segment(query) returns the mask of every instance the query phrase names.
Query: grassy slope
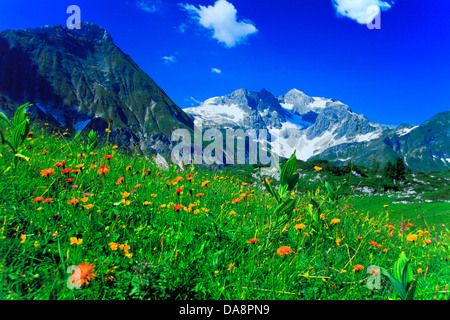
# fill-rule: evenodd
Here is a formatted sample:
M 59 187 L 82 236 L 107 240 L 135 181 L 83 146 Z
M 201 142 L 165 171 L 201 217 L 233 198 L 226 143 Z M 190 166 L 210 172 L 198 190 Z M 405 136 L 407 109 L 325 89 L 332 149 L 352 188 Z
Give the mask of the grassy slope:
M 364 199 L 343 198 L 333 202 L 321 185 L 293 193 L 298 199 L 295 211 L 282 217 L 274 217 L 275 201 L 245 174 L 238 171 L 199 171 L 190 167 L 180 173 L 173 165 L 168 172 L 157 168 L 151 161 L 136 154 L 126 155 L 111 146 L 100 148 L 93 154 L 82 155 L 82 145 L 71 144 L 68 135 L 51 135 L 43 131 L 34 134 L 25 144 L 31 148 L 23 153 L 30 157 L 30 162 L 20 162 L 17 172 L 11 169 L 4 173 L 12 161 L 6 146 L 0 153 L 0 171 L 3 176 L 0 182 L 0 258 L 0 299 L 161 299 L 166 298 L 189 299 L 384 299 L 395 296 L 392 286 L 383 277 L 381 289 L 372 291 L 366 287 L 367 267 L 376 265 L 390 270 L 402 251 L 410 258 L 415 277 L 419 282 L 417 298 L 434 299 L 437 284 L 442 288 L 450 283 L 449 256 L 449 232 L 443 227 L 420 231 L 414 223 L 401 232 L 399 222 L 395 221 L 392 230 L 388 226 L 393 218 L 387 209 L 355 209 Z M 79 289 L 69 290 L 70 277 L 67 268 L 84 262 L 95 264 L 94 279 Z M 53 164 L 64 160 L 70 168 L 82 167 L 79 173 L 62 174 Z M 312 198 L 320 205 L 321 219 L 314 225 L 311 214 L 317 209 L 310 206 Z M 41 176 L 41 170 L 52 168 L 56 173 L 48 177 Z M 293 252 L 281 256 L 277 250 L 287 245 Z M 101 176 L 98 171 L 101 165 L 109 165 L 109 173 Z M 53 198 L 48 202 L 32 202 L 36 197 Z M 419 235 L 415 243 L 405 239 L 412 234 Z M 130 246 L 128 250 L 116 248 L 114 244 Z M 364 270 L 354 271 L 354 265 L 362 265 Z M 178 211 L 174 210 L 175 203 L 184 206 Z M 83 240 L 79 245 L 71 243 L 77 238 Z M 251 238 L 259 238 L 257 243 L 247 243 Z M 432 240 L 430 246 L 423 243 L 424 238 Z M 380 247 L 371 245 L 369 241 L 376 241 Z M 114 156 L 109 160 L 102 158 L 109 154 Z M 179 196 L 175 188 L 183 188 Z M 66 182 L 67 177 L 73 178 L 73 182 Z M 192 174 L 192 181 L 188 181 L 188 174 Z M 333 225 L 332 219 L 340 219 Z

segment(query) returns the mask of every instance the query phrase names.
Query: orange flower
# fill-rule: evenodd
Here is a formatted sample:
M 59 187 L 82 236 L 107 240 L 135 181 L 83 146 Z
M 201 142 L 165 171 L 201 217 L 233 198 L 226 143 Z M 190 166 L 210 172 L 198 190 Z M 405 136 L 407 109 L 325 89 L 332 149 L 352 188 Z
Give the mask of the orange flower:
M 259 241 L 260 241 L 260 240 L 256 238 L 251 238 L 253 239 L 250 239 L 246 242 L 251 243 L 255 243 Z
M 322 168 L 318 166 L 314 166 L 314 168 L 316 171 L 317 172 L 321 171 L 322 169 Z
M 106 166 L 100 166 L 98 172 L 99 175 L 105 174 L 109 173 L 109 166 L 105 165 Z
M 232 202 L 233 204 L 238 203 L 243 199 L 239 197 L 240 198 L 233 199 Z
M 119 245 L 116 243 L 112 242 L 108 244 L 113 251 L 116 251 L 117 250 Z
M 73 204 L 74 205 L 78 203 L 79 201 L 80 200 L 74 198 L 72 199 L 66 203 L 70 204 Z
M 41 170 L 40 174 L 42 175 L 40 176 L 49 177 L 54 174 L 55 174 L 55 171 L 52 169 L 43 169 L 45 170 Z
M 277 248 L 277 253 L 281 256 L 289 254 L 293 252 L 291 248 L 288 246 L 283 246 L 278 249 Z
M 120 177 L 116 182 L 116 185 L 118 185 L 122 183 L 124 179 L 124 177 Z
M 177 187 L 176 192 L 178 195 L 178 197 L 183 190 L 182 188 L 178 188 Z
M 95 267 L 93 264 L 89 263 L 80 263 L 77 268 L 76 268 L 72 274 L 71 279 L 72 277 L 72 284 L 77 285 L 81 285 L 85 284 L 87 285 L 96 275 L 92 273 Z
M 354 271 L 364 270 L 363 269 L 365 268 L 361 265 L 358 264 L 353 266 Z
M 131 169 L 131 166 L 127 166 L 126 169 L 127 171 Z
M 106 155 L 102 158 L 105 159 L 109 159 L 113 158 L 113 155 Z
M 52 202 L 53 200 L 53 198 L 48 198 L 41 201 L 44 203 Z
M 423 242 L 427 245 L 431 244 L 431 240 L 427 239 L 423 240 Z
M 330 223 L 331 224 L 336 224 L 340 222 L 342 220 L 338 219 L 332 219 Z
M 184 180 L 184 178 L 180 176 L 178 176 L 174 179 L 176 182 L 180 182 Z
M 201 197 L 205 194 L 201 193 L 198 193 L 197 192 L 196 197 Z
M 55 163 L 53 166 L 56 167 L 61 167 L 64 165 L 60 162 Z

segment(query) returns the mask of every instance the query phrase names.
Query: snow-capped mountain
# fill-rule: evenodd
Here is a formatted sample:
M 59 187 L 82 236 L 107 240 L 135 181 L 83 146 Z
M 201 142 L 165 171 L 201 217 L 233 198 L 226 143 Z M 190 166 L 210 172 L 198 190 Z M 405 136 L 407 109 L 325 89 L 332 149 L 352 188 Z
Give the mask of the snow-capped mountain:
M 284 157 L 288 157 L 296 150 L 297 159 L 305 160 L 324 151 L 329 148 L 340 144 L 353 142 L 370 141 L 381 136 L 386 127 L 370 121 L 362 115 L 354 113 L 347 105 L 335 100 L 318 97 L 311 97 L 296 89 L 291 90 L 283 96 L 276 97 L 268 91 L 264 89 L 259 92 L 254 92 L 244 89 L 239 89 L 228 95 L 211 98 L 207 100 L 199 106 L 183 109 L 197 124 L 202 124 L 202 128 L 241 128 L 245 130 L 254 129 L 267 129 L 275 142 L 272 146 L 273 151 Z

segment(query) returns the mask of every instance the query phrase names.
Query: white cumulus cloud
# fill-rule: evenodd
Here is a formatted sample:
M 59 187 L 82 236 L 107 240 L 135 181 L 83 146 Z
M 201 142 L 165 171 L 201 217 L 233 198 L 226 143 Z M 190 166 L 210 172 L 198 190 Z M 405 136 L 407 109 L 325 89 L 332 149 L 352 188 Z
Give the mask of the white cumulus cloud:
M 161 59 L 163 60 L 165 64 L 167 64 L 172 63 L 176 61 L 176 58 L 173 56 L 163 56 Z
M 219 74 L 223 72 L 219 69 L 217 68 L 213 68 L 212 67 L 211 72 Z
M 214 5 L 206 6 L 199 5 L 199 7 L 189 4 L 180 4 L 198 24 L 213 31 L 212 36 L 215 39 L 229 47 L 233 47 L 250 35 L 258 32 L 258 31 L 254 24 L 246 20 L 237 21 L 237 11 L 233 4 L 225 0 L 217 0 Z
M 381 0 L 332 0 L 334 6 L 336 10 L 337 15 L 343 17 L 347 17 L 351 19 L 356 21 L 361 24 L 367 24 L 371 18 L 374 18 L 377 12 L 389 10 L 395 2 L 394 0 L 389 0 L 385 1 Z M 374 11 L 375 7 L 379 7 L 378 11 Z

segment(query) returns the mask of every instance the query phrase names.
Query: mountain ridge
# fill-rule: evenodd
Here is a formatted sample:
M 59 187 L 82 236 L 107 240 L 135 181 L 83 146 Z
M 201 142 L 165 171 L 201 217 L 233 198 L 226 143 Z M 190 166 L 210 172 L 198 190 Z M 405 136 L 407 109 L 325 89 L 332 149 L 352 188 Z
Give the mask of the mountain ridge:
M 227 95 L 207 99 L 200 106 L 183 109 L 195 123 L 202 123 L 204 127 L 255 129 L 268 129 L 270 133 L 277 138 L 272 150 L 281 156 L 288 157 L 295 151 L 298 159 L 303 160 L 323 159 L 339 163 L 353 161 L 357 164 L 371 166 L 375 161 L 384 164 L 388 161 L 392 161 L 401 156 L 412 170 L 450 170 L 450 155 L 444 150 L 450 150 L 450 145 L 445 140 L 445 136 L 450 142 L 450 124 L 446 119 L 447 113 L 442 111 L 441 132 L 435 117 L 440 119 L 439 114 L 426 121 L 418 126 L 403 124 L 393 127 L 372 122 L 363 115 L 355 113 L 348 105 L 330 98 L 312 97 L 297 89 L 291 89 L 286 94 L 276 97 L 265 89 L 261 90 L 265 95 L 242 88 Z M 428 139 L 426 132 L 429 128 L 423 128 L 431 121 L 430 126 L 440 134 Z M 254 101 L 249 105 L 245 105 L 248 97 L 262 101 Z M 438 160 L 428 161 L 430 157 Z M 282 111 L 277 113 L 281 106 Z M 273 98 L 277 100 L 275 104 Z
M 108 123 L 108 119 L 112 119 L 111 139 L 121 145 L 136 146 L 143 150 L 167 153 L 170 149 L 170 133 L 177 128 L 193 129 L 193 124 L 191 120 L 145 72 L 141 70 L 131 57 L 115 45 L 111 35 L 104 29 L 94 23 L 83 22 L 80 29 L 70 29 L 57 25 L 17 30 L 7 30 L 0 33 L 0 109 L 10 117 L 19 105 L 28 102 L 33 104 L 29 111 L 34 119 L 45 121 L 59 129 L 64 128 L 74 132 L 93 129 L 104 136 Z

